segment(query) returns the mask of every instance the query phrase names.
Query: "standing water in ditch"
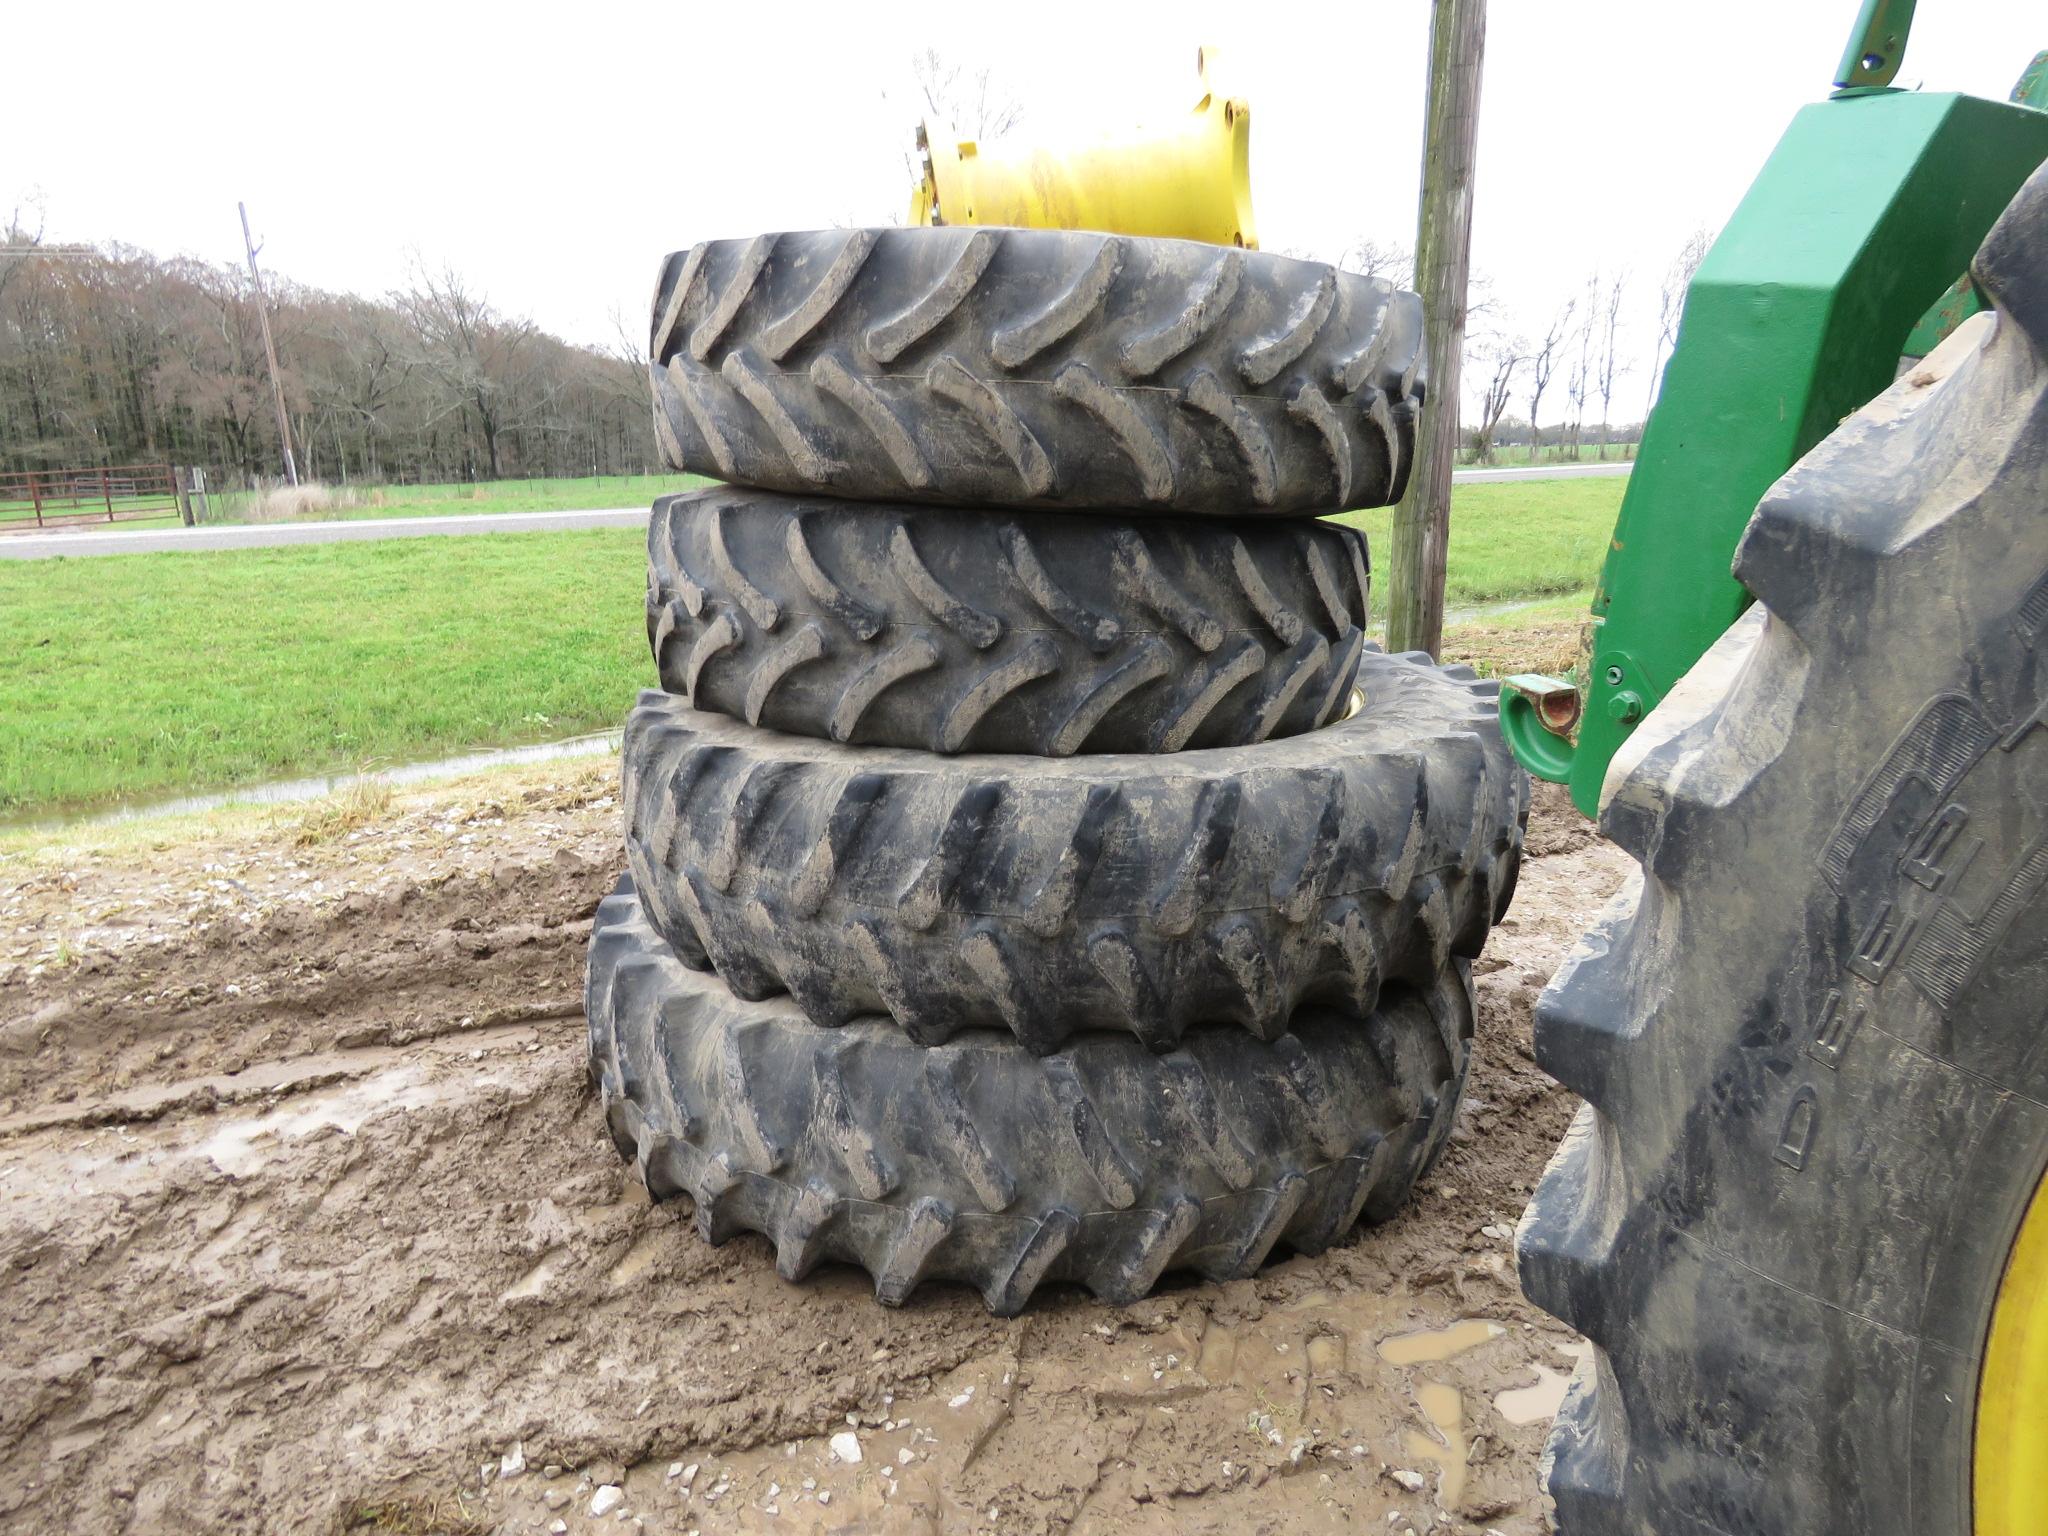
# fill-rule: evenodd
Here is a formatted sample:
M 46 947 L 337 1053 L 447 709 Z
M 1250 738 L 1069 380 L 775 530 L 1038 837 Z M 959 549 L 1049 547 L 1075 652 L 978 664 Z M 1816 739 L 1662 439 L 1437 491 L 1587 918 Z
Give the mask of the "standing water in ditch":
M 622 733 L 612 730 L 551 741 L 474 751 L 447 757 L 252 784 L 201 793 L 81 809 L 71 814 L 32 813 L 14 818 L 0 817 L 0 831 L 51 830 L 195 813 L 234 806 L 286 804 L 315 800 L 374 781 L 394 787 L 424 783 L 499 768 L 618 754 Z

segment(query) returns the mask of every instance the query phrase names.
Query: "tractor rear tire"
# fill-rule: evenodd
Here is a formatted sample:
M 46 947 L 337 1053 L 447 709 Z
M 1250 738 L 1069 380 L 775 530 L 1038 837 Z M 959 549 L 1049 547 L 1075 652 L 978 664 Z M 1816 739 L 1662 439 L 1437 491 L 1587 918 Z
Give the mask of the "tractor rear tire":
M 670 464 L 738 484 L 803 494 L 970 505 L 1085 508 L 1236 516 L 1301 514 L 1388 504 L 1401 496 L 1411 459 L 1422 353 L 1420 299 L 1367 277 L 1280 255 L 1187 242 L 1076 231 L 954 227 L 830 230 L 708 242 L 667 258 L 654 299 L 650 354 L 656 435 Z
M 1364 535 L 1332 524 L 1153 518 L 1122 527 L 1103 519 L 1052 513 L 993 515 L 979 510 L 855 504 L 719 489 L 658 500 L 649 529 L 648 629 L 663 687 L 703 709 L 795 735 L 946 753 L 965 751 L 1061 756 L 1083 751 L 1139 753 L 1246 744 L 1318 728 L 1347 703 L 1367 624 L 1368 579 Z
M 1974 280 L 1994 309 L 1851 419 L 1772 488 L 1741 541 L 1735 572 L 1760 600 L 1632 738 L 1611 772 L 1603 826 L 1644 868 L 1555 978 L 1536 1009 L 1537 1060 L 1586 1103 L 1524 1216 L 1517 1249 L 1526 1294 L 1593 1341 L 1553 1433 L 1551 1486 L 1562 1536 L 1807 1536 L 1885 1532 L 1962 1536 L 2041 1530 L 2038 1482 L 2024 1520 L 1972 1500 L 1977 1450 L 2041 1435 L 2041 1423 L 1978 1421 L 1987 1336 L 2015 1238 L 2048 1170 L 2048 377 L 2048 170 L 2025 187 L 1977 255 Z
M 689 964 L 712 967 L 744 999 L 789 992 L 820 1025 L 885 1014 L 927 1045 L 974 1026 L 1009 1030 L 1040 1055 L 1085 1029 L 1135 1034 L 1162 1052 L 1196 1024 L 1233 1023 L 1277 1040 L 1299 1008 L 1320 1002 L 1363 1017 L 1389 979 L 1426 986 L 1453 956 L 1476 956 L 1513 887 L 1528 804 L 1527 778 L 1509 757 L 1497 727 L 1497 686 L 1415 655 L 1392 657 L 1373 651 L 1359 665 L 1360 711 L 1317 732 L 1239 749 L 1066 759 L 857 748 L 763 731 L 650 691 L 627 720 L 623 750 L 628 862 L 654 925 Z
M 1168 1270 L 1190 1269 L 1219 1282 L 1252 1274 L 1278 1244 L 1317 1254 L 1363 1218 L 1380 1222 L 1399 1208 L 1449 1136 L 1469 1061 L 1474 1014 L 1462 961 L 1417 988 L 1391 987 L 1370 1021 L 1310 1010 L 1277 1049 L 1230 1028 L 1193 1031 L 1176 1052 L 1157 1057 L 1126 1036 L 1094 1034 L 1053 1057 L 1035 1058 L 1006 1035 L 980 1030 L 927 1050 L 881 1022 L 825 1030 L 788 1003 L 738 1000 L 716 979 L 686 969 L 647 923 L 628 879 L 597 910 L 588 969 L 589 1062 L 614 1142 L 657 1199 L 690 1194 L 699 1230 L 713 1244 L 746 1230 L 769 1236 L 783 1277 L 797 1281 L 822 1259 L 850 1261 L 874 1275 L 877 1299 L 898 1306 L 923 1280 L 955 1280 L 979 1289 L 992 1312 L 1014 1315 L 1041 1284 L 1071 1281 L 1118 1305 L 1142 1298 Z

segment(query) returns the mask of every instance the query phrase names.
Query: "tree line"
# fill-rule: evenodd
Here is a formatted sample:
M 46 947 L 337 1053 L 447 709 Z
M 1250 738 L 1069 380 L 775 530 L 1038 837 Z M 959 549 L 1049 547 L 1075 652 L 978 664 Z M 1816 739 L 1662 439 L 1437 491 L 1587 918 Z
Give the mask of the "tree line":
M 401 483 L 650 472 L 659 469 L 641 353 L 627 340 L 608 350 L 569 344 L 497 309 L 455 271 L 416 271 L 406 289 L 373 299 L 267 278 L 266 289 L 295 453 L 302 477 L 333 482 Z M 161 462 L 203 466 L 217 486 L 249 485 L 279 476 L 282 463 L 253 286 L 242 268 L 154 255 L 128 246 L 53 246 L 13 225 L 0 240 L 0 471 Z M 1594 273 L 1533 339 L 1494 324 L 1483 278 L 1475 280 L 1466 365 L 1480 408 L 1463 423 L 1468 455 L 1485 462 L 1499 443 L 1524 440 L 1576 460 L 1588 449 L 1607 456 L 1615 395 L 1629 367 L 1616 353 L 1628 275 Z M 1658 328 L 1649 389 L 1675 336 L 1681 299 L 1708 241 L 1699 234 L 1676 257 L 1657 288 Z M 1406 249 L 1363 241 L 1337 257 L 1345 268 L 1408 283 Z M 1546 398 L 1567 408 L 1558 428 L 1514 433 L 1512 409 L 1538 423 Z
M 423 482 L 647 472 L 658 467 L 643 361 L 628 343 L 611 352 L 569 344 L 499 310 L 457 273 L 420 270 L 404 290 L 379 298 L 333 293 L 264 275 L 293 445 L 301 477 L 336 482 Z M 242 269 L 184 258 L 164 259 L 128 246 L 56 246 L 14 225 L 0 242 L 0 469 L 13 471 L 157 462 L 202 466 L 217 485 L 249 485 L 281 475 L 282 459 L 252 282 Z

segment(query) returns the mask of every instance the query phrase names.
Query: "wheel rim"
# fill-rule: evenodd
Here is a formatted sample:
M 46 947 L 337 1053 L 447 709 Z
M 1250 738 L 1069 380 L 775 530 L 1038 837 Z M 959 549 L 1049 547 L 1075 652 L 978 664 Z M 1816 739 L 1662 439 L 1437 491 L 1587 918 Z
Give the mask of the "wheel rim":
M 2013 1247 L 1996 1300 L 1980 1383 L 1974 1452 L 1975 1536 L 2021 1536 L 2048 1528 L 2048 1180 L 2037 1189 Z

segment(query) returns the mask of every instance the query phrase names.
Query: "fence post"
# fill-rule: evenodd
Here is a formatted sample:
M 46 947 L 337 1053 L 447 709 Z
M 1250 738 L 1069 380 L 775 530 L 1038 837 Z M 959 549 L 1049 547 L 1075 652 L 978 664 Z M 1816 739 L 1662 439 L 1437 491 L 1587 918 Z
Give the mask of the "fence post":
M 43 521 L 40 491 L 37 476 L 34 471 L 28 471 L 28 478 L 29 489 L 37 525 L 40 530 L 43 526 Z
M 189 471 L 173 465 L 171 471 L 173 489 L 181 524 L 186 527 L 195 526 L 191 502 Z
M 110 523 L 115 521 L 114 510 L 112 506 L 109 473 L 106 467 L 102 466 L 99 471 L 99 475 L 102 485 L 103 501 L 105 505 L 108 519 Z

